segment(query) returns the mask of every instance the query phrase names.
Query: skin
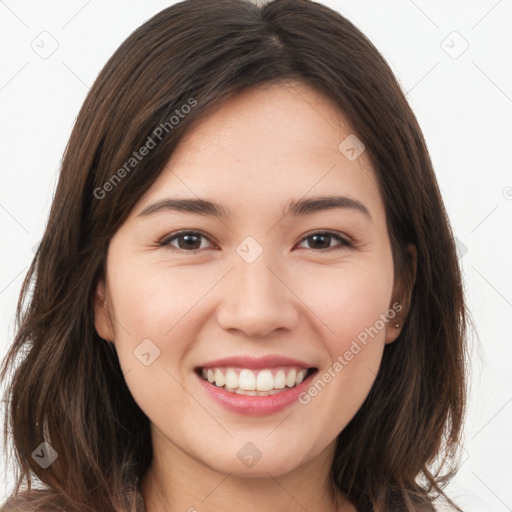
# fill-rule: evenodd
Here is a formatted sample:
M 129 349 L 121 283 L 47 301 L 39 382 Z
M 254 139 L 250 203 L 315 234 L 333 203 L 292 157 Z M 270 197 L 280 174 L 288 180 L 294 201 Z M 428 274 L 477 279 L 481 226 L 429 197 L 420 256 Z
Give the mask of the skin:
M 323 510 L 355 511 L 355 507 L 329 488 L 329 475 L 336 438 L 360 408 L 376 377 L 385 344 L 395 340 L 405 319 L 407 300 L 395 285 L 391 247 L 386 225 L 384 204 L 366 151 L 352 162 L 337 147 L 353 131 L 331 101 L 304 84 L 294 82 L 251 89 L 232 98 L 195 127 L 180 144 L 156 182 L 141 199 L 110 242 L 105 280 L 98 283 L 95 316 L 97 333 L 114 344 L 132 396 L 151 421 L 154 459 L 141 484 L 147 511 L 286 511 Z M 234 355 L 262 356 L 276 354 L 301 359 L 318 368 L 320 376 L 346 351 L 361 332 L 372 325 L 398 300 L 404 308 L 306 405 L 295 402 L 282 411 L 262 417 L 247 416 L 227 410 L 206 395 L 193 369 L 208 361 Z M 346 195 L 363 203 L 372 219 L 353 209 L 331 209 L 297 217 L 281 215 L 290 200 L 335 194 Z M 225 219 L 167 210 L 140 217 L 140 212 L 150 204 L 166 197 L 210 199 L 230 210 L 231 216 Z M 199 230 L 205 235 L 197 240 L 195 254 L 180 237 L 160 247 L 158 241 L 179 230 Z M 147 338 L 160 349 L 160 356 L 146 367 L 132 353 Z M 247 236 L 253 237 L 264 252 L 250 264 L 235 251 Z M 261 459 L 250 468 L 241 463 L 236 453 L 249 441 L 262 453 Z M 328 236 L 315 243 L 308 234 L 314 230 L 332 230 L 354 243 L 351 248 Z

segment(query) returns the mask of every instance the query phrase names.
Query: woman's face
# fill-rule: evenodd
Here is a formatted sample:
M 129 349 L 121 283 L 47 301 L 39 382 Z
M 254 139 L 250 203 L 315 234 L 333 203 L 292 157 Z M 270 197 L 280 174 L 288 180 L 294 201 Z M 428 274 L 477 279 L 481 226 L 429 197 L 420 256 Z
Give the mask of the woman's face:
M 393 262 L 382 199 L 368 157 L 333 104 L 306 86 L 297 83 L 256 88 L 235 96 L 196 127 L 178 147 L 166 167 L 112 239 L 108 251 L 106 281 L 99 284 L 95 326 L 102 337 L 114 343 L 127 384 L 136 402 L 152 422 L 154 450 L 159 458 L 176 454 L 223 473 L 257 476 L 282 475 L 314 461 L 330 466 L 335 440 L 361 406 L 376 377 L 385 345 L 397 337 L 404 313 L 394 292 Z

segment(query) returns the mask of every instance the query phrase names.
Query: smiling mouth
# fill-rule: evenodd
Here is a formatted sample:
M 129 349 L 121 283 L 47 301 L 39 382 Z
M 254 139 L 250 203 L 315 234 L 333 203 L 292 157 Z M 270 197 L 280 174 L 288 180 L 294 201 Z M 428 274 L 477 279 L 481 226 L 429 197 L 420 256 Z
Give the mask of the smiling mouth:
M 306 369 L 301 367 L 288 366 L 254 370 L 246 368 L 230 367 L 223 367 L 197 368 L 196 371 L 199 377 L 213 385 L 226 391 L 240 395 L 255 396 L 269 396 L 289 390 L 297 386 L 312 375 L 317 372 L 317 368 L 312 368 Z

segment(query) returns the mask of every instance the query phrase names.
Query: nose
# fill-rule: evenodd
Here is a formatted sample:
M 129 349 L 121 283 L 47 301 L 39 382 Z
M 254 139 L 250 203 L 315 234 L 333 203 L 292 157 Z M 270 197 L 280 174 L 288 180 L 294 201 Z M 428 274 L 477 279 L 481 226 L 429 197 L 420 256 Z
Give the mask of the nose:
M 274 331 L 285 329 L 291 330 L 295 328 L 300 319 L 299 305 L 300 301 L 294 293 L 292 287 L 287 282 L 285 273 L 274 269 L 275 264 L 270 266 L 264 252 L 255 262 L 248 263 L 241 259 L 235 261 L 234 267 L 228 274 L 222 291 L 224 299 L 219 307 L 217 316 L 218 322 L 223 329 L 233 331 L 239 331 L 250 337 L 264 337 L 271 336 Z

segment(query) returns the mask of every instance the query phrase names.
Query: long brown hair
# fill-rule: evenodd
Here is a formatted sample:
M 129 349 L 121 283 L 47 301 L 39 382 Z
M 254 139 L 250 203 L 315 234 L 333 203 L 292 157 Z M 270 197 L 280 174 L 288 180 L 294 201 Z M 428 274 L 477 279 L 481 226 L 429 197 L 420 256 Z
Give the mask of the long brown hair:
M 351 422 L 339 435 L 331 473 L 333 483 L 362 511 L 433 510 L 430 504 L 454 474 L 455 461 L 443 475 L 437 461 L 457 454 L 466 402 L 466 312 L 459 266 L 453 236 L 421 130 L 390 68 L 371 42 L 348 20 L 331 9 L 308 0 L 276 0 L 260 6 L 241 0 L 187 0 L 166 8 L 133 32 L 107 62 L 88 94 L 67 145 L 45 233 L 23 284 L 16 314 L 16 336 L 2 366 L 1 379 L 12 373 L 6 390 L 5 451 L 12 437 L 17 472 L 14 494 L 39 510 L 122 512 L 135 509 L 134 490 L 152 460 L 150 422 L 132 398 L 124 380 L 114 345 L 101 339 L 95 331 L 93 302 L 97 281 L 103 274 L 109 242 L 138 200 L 154 182 L 184 135 L 223 101 L 252 86 L 296 80 L 309 85 L 333 101 L 348 120 L 354 133 L 363 141 L 375 170 L 386 209 L 396 275 L 411 289 L 410 311 L 398 340 L 386 346 L 378 376 L 366 400 Z M 59 456 L 45 469 L 31 455 L 46 440 Z M 406 244 L 417 246 L 417 272 L 414 284 L 406 272 Z M 127 166 L 135 151 L 147 143 L 150 136 L 156 144 L 144 158 Z M 34 474 L 47 490 L 37 494 L 30 486 Z M 186 104 L 191 105 L 176 123 L 169 120 Z M 161 126 L 161 137 L 156 141 L 155 129 Z M 19 492 L 25 479 L 29 488 Z

